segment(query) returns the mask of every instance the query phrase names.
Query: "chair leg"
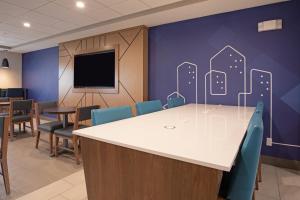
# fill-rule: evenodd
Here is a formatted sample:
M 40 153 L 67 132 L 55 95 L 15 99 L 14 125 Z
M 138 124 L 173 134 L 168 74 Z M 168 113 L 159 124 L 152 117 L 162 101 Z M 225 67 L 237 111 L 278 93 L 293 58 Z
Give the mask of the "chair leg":
M 53 155 L 53 133 L 49 133 L 49 137 L 50 151 L 50 156 Z
M 7 161 L 6 159 L 1 161 L 1 165 L 3 176 L 4 183 L 6 192 L 6 194 L 10 194 L 10 186 L 9 179 L 8 168 Z
M 30 120 L 30 125 L 33 138 L 35 136 L 33 123 L 33 119 Z
M 262 182 L 262 166 L 261 157 L 259 161 L 258 174 L 258 181 L 261 182 Z
M 37 131 L 36 143 L 35 148 L 38 149 L 39 142 L 40 138 L 40 131 Z
M 78 142 L 78 137 L 77 136 L 73 136 L 72 138 L 74 149 L 74 151 L 76 162 L 79 166 L 80 163 L 79 157 Z
M 59 137 L 57 137 L 54 133 L 55 142 L 54 149 L 54 154 L 56 158 L 58 155 L 58 147 L 59 141 Z
M 258 179 L 258 175 L 256 176 L 255 185 L 255 189 L 258 190 L 259 190 Z
M 14 129 L 14 125 L 11 121 L 10 124 L 10 137 L 11 141 L 13 141 Z
M 17 124 L 19 125 L 19 132 L 21 132 L 21 123 Z
M 26 130 L 26 122 L 23 122 L 23 131 L 25 134 Z

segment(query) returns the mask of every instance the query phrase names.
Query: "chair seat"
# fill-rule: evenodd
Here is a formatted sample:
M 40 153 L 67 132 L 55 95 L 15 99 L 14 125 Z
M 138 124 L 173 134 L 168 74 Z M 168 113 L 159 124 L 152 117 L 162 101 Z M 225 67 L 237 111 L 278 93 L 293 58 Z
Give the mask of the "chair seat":
M 53 122 L 49 122 L 42 124 L 38 125 L 38 129 L 41 130 L 49 132 L 52 132 L 53 134 L 54 130 L 63 128 L 63 123 L 58 121 L 51 121 Z
M 30 121 L 31 120 L 31 116 L 27 115 L 17 115 L 12 118 L 12 122 L 15 122 L 13 123 L 17 122 Z
M 55 134 L 59 136 L 70 137 L 72 137 L 73 127 L 74 126 L 68 126 L 70 127 L 55 130 L 54 133 Z M 86 128 L 90 126 L 83 125 L 79 125 L 79 129 Z
M 1 117 L 5 117 L 9 115 L 8 113 L 3 112 L 1 113 L 0 114 Z

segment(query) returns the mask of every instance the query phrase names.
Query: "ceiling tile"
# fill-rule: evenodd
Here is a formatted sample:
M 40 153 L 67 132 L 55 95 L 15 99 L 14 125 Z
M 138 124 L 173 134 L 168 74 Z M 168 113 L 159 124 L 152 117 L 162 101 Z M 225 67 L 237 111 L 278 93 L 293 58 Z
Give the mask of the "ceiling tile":
M 94 19 L 98 22 L 104 21 L 116 17 L 120 16 L 119 14 L 111 9 L 107 8 L 107 6 L 95 0 L 84 0 L 85 4 L 85 8 L 84 9 L 80 9 L 75 6 L 76 0 L 56 0 L 55 3 L 67 8 L 77 13 L 83 14 Z
M 43 5 L 44 4 L 50 2 L 47 0 L 2 0 L 5 1 L 11 4 L 17 5 L 17 6 L 29 9 L 34 9 L 38 7 Z
M 25 20 L 31 23 L 36 23 L 48 25 L 51 25 L 59 22 L 60 20 L 53 17 L 52 17 L 45 15 L 39 13 L 34 11 L 31 11 L 20 17 L 21 18 L 24 20 Z
M 110 6 L 118 4 L 122 2 L 125 2 L 127 0 L 95 0 L 107 6 Z
M 120 13 L 124 15 L 130 14 L 145 10 L 151 8 L 144 3 L 138 0 L 128 0 L 123 2 L 122 2 L 111 6 L 111 8 Z
M 50 3 L 48 4 L 37 9 L 36 8 L 36 12 L 39 12 L 40 14 L 44 14 L 55 18 L 75 24 L 83 26 L 90 24 L 95 23 L 95 20 L 79 12 L 74 10 L 74 11 L 61 6 L 61 5 L 54 3 Z
M 59 21 L 61 22 L 56 23 L 50 26 L 52 26 L 52 27 L 57 29 L 61 31 L 62 32 L 63 32 L 74 29 L 80 27 L 77 25 L 75 25 L 71 23 L 63 21 Z
M 181 1 L 179 0 L 140 0 L 142 1 L 146 4 L 153 8 L 156 7 L 157 7 L 173 3 Z
M 10 4 L 6 2 L 0 1 L 0 13 L 3 14 L 7 14 L 13 16 L 15 16 L 23 14 L 29 10 L 13 5 L 14 4 Z

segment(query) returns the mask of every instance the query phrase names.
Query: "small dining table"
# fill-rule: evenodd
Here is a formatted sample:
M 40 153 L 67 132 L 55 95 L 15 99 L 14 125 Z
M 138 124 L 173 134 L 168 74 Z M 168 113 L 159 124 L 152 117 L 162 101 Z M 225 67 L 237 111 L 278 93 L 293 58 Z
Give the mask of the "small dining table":
M 50 114 L 56 114 L 63 115 L 63 128 L 67 128 L 69 123 L 68 120 L 68 115 L 70 114 L 74 114 L 76 112 L 76 108 L 74 107 L 66 107 L 59 106 L 55 107 L 44 109 L 44 112 Z M 68 147 L 68 140 L 66 139 L 64 139 L 64 146 L 67 147 Z
M 10 105 L 10 102 L 8 101 L 6 102 L 0 102 L 0 107 L 5 107 Z

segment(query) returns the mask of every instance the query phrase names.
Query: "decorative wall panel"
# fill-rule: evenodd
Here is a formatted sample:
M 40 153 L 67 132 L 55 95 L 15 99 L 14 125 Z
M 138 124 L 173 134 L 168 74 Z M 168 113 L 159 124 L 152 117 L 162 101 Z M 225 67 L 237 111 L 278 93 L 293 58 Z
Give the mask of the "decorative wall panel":
M 133 113 L 135 113 L 135 108 L 134 106 L 136 102 L 147 100 L 148 96 L 148 79 L 148 65 L 148 29 L 144 26 L 140 26 L 104 34 L 91 37 L 63 43 L 59 44 L 59 103 L 64 106 L 81 106 L 100 105 L 102 108 L 129 105 L 133 108 Z M 119 89 L 118 93 L 103 93 L 99 90 L 78 92 L 77 90 L 73 90 L 73 86 L 74 54 L 81 53 L 85 51 L 100 51 L 108 46 L 115 46 L 118 45 L 119 65 Z

